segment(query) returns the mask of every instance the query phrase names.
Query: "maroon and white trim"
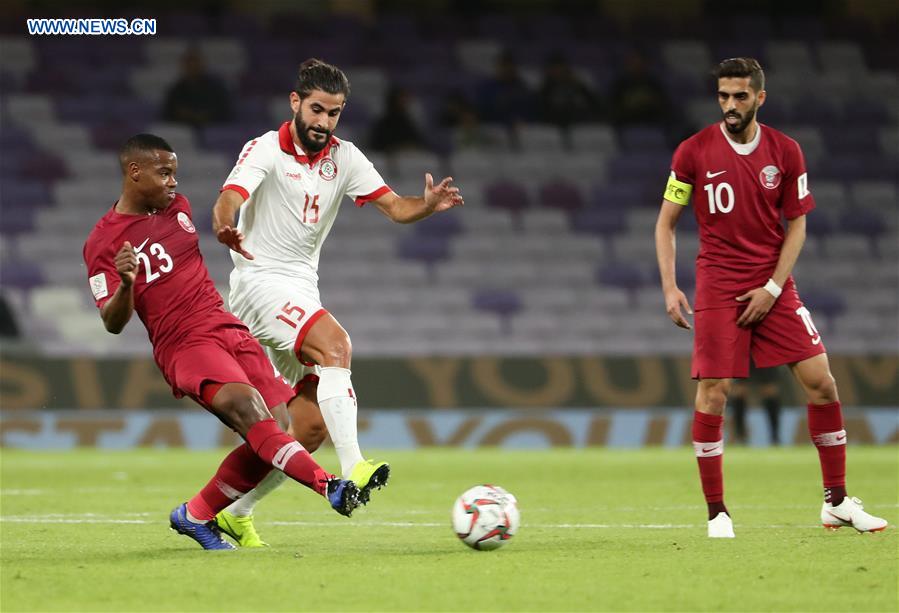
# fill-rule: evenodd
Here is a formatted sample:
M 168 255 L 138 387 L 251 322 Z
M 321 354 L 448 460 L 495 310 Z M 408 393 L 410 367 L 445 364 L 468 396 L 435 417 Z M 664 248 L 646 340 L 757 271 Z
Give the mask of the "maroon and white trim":
M 322 308 L 311 315 L 298 332 L 294 345 L 294 352 L 300 363 L 306 366 L 314 366 L 314 363 L 310 363 L 303 360 L 302 355 L 302 346 L 306 336 L 311 328 L 320 318 L 328 313 L 327 309 Z
M 382 196 L 391 192 L 392 191 L 390 187 L 385 185 L 372 192 L 369 194 L 357 197 L 355 201 L 356 206 L 361 207 L 367 202 L 379 199 Z
M 243 187 L 239 185 L 235 184 L 227 184 L 219 191 L 223 192 L 227 190 L 232 190 L 240 194 L 245 200 L 249 199 L 250 195 L 248 191 Z

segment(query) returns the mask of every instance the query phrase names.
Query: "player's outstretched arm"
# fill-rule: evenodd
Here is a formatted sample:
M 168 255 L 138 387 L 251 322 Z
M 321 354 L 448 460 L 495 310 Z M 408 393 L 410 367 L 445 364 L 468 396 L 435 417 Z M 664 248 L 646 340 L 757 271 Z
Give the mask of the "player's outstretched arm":
M 391 192 L 374 201 L 378 209 L 394 222 L 401 223 L 411 223 L 425 218 L 434 213 L 445 211 L 464 204 L 459 188 L 452 185 L 453 177 L 447 177 L 435 186 L 431 173 L 425 173 L 425 189 L 422 197 L 403 197 Z
M 655 230 L 655 239 L 658 263 L 662 287 L 665 299 L 666 310 L 669 316 L 677 326 L 687 329 L 691 329 L 691 325 L 687 320 L 684 313 L 692 315 L 692 310 L 685 295 L 678 287 L 676 281 L 676 235 L 675 231 L 678 220 L 684 209 L 684 206 L 663 199 Z
M 107 330 L 114 334 L 119 334 L 131 318 L 134 308 L 133 285 L 138 269 L 138 262 L 137 255 L 130 242 L 125 241 L 115 257 L 114 263 L 121 281 L 114 294 L 103 306 L 101 310 L 101 317 Z
M 243 195 L 232 189 L 225 189 L 220 194 L 213 208 L 213 230 L 218 241 L 251 261 L 255 257 L 245 250 L 242 245 L 245 236 L 236 228 L 235 220 L 237 212 L 244 201 Z

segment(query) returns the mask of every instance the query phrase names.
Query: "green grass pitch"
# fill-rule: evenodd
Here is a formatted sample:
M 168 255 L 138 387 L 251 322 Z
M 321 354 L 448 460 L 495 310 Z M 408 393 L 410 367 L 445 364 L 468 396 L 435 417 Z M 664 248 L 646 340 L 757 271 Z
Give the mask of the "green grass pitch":
M 818 526 L 821 492 L 817 454 L 811 446 L 775 449 L 728 448 L 725 458 L 727 500 L 735 522 L 736 540 L 709 540 L 705 535 L 705 511 L 691 449 L 503 451 L 431 449 L 371 454 L 391 461 L 394 475 L 388 488 L 374 493 L 371 504 L 349 519 L 338 516 L 315 494 L 290 481 L 257 509 L 257 524 L 270 549 L 204 553 L 193 541 L 169 531 L 167 513 L 206 482 L 224 453 L 157 450 L 41 453 L 3 450 L 0 537 L 0 610 L 5 611 L 577 611 L 600 610 L 743 611 L 897 611 L 897 567 L 899 563 L 899 455 L 896 447 L 849 447 L 849 492 L 863 498 L 869 510 L 889 519 L 891 526 L 879 534 L 859 534 L 847 527 L 831 534 Z M 503 549 L 487 553 L 467 549 L 452 533 L 449 516 L 454 497 L 479 481 L 501 484 L 519 497 L 523 528 Z M 334 455 L 316 454 L 326 467 L 335 467 Z

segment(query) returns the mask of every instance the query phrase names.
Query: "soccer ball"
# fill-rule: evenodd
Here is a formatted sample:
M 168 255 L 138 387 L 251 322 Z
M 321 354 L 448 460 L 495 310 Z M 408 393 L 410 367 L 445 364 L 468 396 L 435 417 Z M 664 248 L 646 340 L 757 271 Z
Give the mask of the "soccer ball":
M 465 544 L 477 550 L 493 550 L 502 546 L 517 533 L 520 523 L 520 517 L 515 496 L 500 487 L 486 484 L 472 487 L 461 495 L 454 504 L 452 515 L 454 531 Z

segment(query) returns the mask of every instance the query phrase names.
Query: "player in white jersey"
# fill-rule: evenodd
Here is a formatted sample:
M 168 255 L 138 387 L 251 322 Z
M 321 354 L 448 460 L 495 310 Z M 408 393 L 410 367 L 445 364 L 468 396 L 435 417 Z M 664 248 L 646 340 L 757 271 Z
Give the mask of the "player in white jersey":
M 349 94 L 349 83 L 341 69 L 312 58 L 300 66 L 297 84 L 289 99 L 294 119 L 246 144 L 215 205 L 212 224 L 218 240 L 231 248 L 235 267 L 230 278 L 230 307 L 267 350 L 276 368 L 299 393 L 289 404 L 292 420 L 290 432 L 309 450 L 315 450 L 328 432 L 338 455 L 343 475 L 357 484 L 366 502 L 371 490 L 386 483 L 390 466 L 365 460 L 358 445 L 356 399 L 350 375 L 351 345 L 347 332 L 320 304 L 317 269 L 321 247 L 332 226 L 344 196 L 352 197 L 358 207 L 370 201 L 393 222 L 410 223 L 463 204 L 459 190 L 448 177 L 435 185 L 430 174 L 426 174 L 423 197 L 401 197 L 392 191 L 362 152 L 353 144 L 332 136 Z M 251 512 L 257 500 L 279 484 L 276 470 L 259 487 L 220 515 L 218 524 L 245 546 L 262 545 L 253 527 Z M 235 228 L 237 210 L 242 212 Z

